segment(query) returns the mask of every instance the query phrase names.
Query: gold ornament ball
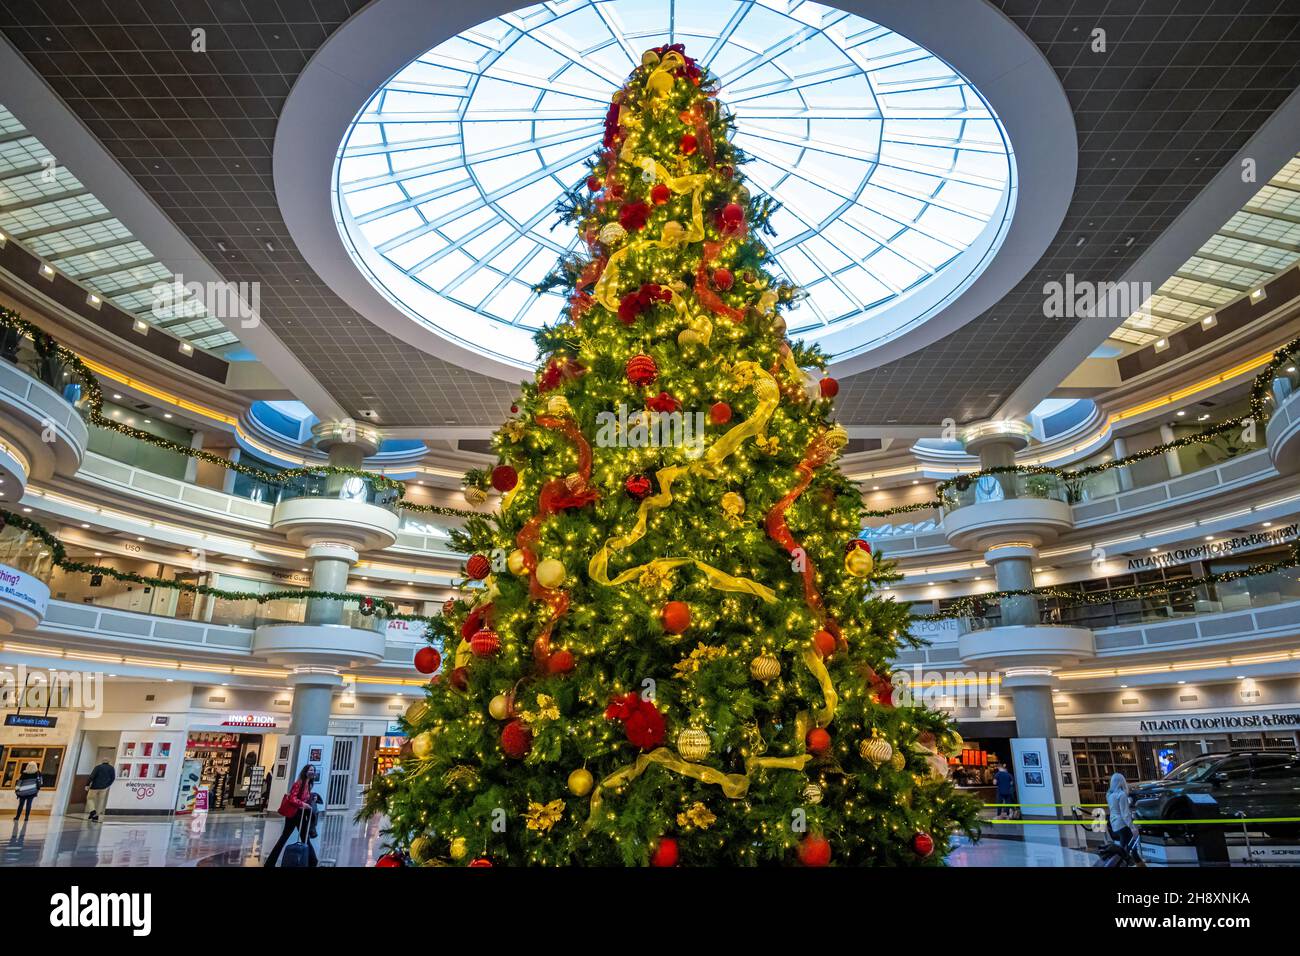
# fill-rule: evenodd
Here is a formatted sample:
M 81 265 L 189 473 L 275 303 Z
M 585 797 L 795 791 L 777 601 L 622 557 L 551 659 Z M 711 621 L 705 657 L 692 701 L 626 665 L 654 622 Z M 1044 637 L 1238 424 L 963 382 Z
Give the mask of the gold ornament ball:
M 427 703 L 423 699 L 415 702 L 405 710 L 405 718 L 409 724 L 414 725 L 418 724 L 427 711 Z
M 487 492 L 481 488 L 475 486 L 471 486 L 464 489 L 464 497 L 467 502 L 474 506 L 482 506 L 487 500 Z
M 464 837 L 456 837 L 450 842 L 449 851 L 450 857 L 454 860 L 461 860 L 466 856 L 468 851 L 467 842 Z
M 854 577 L 865 578 L 871 574 L 874 566 L 873 556 L 867 551 L 860 548 L 854 548 L 845 557 L 845 567 L 847 572 Z
M 893 748 L 887 741 L 880 737 L 874 736 L 861 742 L 859 748 L 860 755 L 877 767 L 890 760 L 893 755 Z
M 586 768 L 580 768 L 571 772 L 567 781 L 568 788 L 573 795 L 583 797 L 590 793 L 595 783 L 592 775 Z
M 497 720 L 504 720 L 509 716 L 510 708 L 510 703 L 508 697 L 504 694 L 498 694 L 491 699 L 488 708 L 490 716 Z
M 536 571 L 538 583 L 548 589 L 554 589 L 564 584 L 566 573 L 563 563 L 556 559 L 549 558 L 539 562 Z
M 564 395 L 552 395 L 547 402 L 547 412 L 551 415 L 557 417 L 566 417 L 572 415 L 572 409 L 568 400 Z
M 428 838 L 424 836 L 419 836 L 412 841 L 409 848 L 410 855 L 416 863 L 420 863 L 425 862 L 426 853 L 430 850 L 430 842 Z
M 515 549 L 507 556 L 507 568 L 514 576 L 523 576 L 527 574 L 527 568 L 525 562 L 525 553 L 520 549 Z
M 695 347 L 702 342 L 702 338 L 699 332 L 693 329 L 684 329 L 677 335 L 677 342 L 680 348 L 686 349 Z
M 676 746 L 679 754 L 686 760 L 701 760 L 709 754 L 711 747 L 711 741 L 706 731 L 694 728 L 681 730 L 677 737 Z
M 599 238 L 602 243 L 608 246 L 615 245 L 623 240 L 627 235 L 626 230 L 622 225 L 617 222 L 609 222 L 602 227 L 599 233 Z
M 900 750 L 895 750 L 890 760 L 891 768 L 896 771 L 902 771 L 906 766 L 907 761 L 904 753 Z
M 412 751 L 415 757 L 422 759 L 426 757 L 432 752 L 433 746 L 433 739 L 432 734 L 426 731 L 418 735 L 411 740 Z
M 805 802 L 814 805 L 820 804 L 823 798 L 823 791 L 820 785 L 810 781 L 805 787 L 803 791 L 803 798 Z
M 725 514 L 734 516 L 738 516 L 744 513 L 746 505 L 744 498 L 739 494 L 735 492 L 727 492 L 722 497 L 721 502 L 722 508 Z
M 763 654 L 754 658 L 750 667 L 751 676 L 755 679 L 765 683 L 774 679 L 781 673 L 780 661 L 774 656 L 769 654 Z

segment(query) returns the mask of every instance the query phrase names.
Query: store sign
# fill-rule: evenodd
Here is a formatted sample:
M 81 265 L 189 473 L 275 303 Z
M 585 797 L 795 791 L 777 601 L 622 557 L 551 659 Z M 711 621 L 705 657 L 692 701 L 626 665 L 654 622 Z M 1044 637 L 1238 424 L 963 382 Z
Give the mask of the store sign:
M 233 714 L 223 720 L 220 726 L 227 727 L 245 727 L 268 728 L 274 729 L 277 725 L 275 716 L 263 714 Z
M 56 726 L 58 718 L 53 716 L 10 714 L 5 717 L 5 726 L 45 728 L 52 728 Z
M 37 579 L 19 570 L 0 564 L 0 598 L 19 607 L 38 619 L 44 617 L 49 597 L 48 587 Z
M 1126 568 L 1131 571 L 1160 568 L 1213 558 L 1229 556 L 1245 551 L 1281 544 L 1295 539 L 1300 531 L 1300 524 L 1294 523 L 1286 527 L 1243 535 L 1219 541 L 1206 542 L 1192 546 L 1159 552 L 1129 559 Z
M 1300 728 L 1300 712 L 1263 712 L 1242 714 L 1214 714 L 1144 720 L 1139 722 L 1139 732 L 1145 734 L 1180 733 L 1250 729 Z
M 425 632 L 425 627 L 423 623 L 405 620 L 388 620 L 386 630 L 386 638 L 401 640 L 423 640 Z

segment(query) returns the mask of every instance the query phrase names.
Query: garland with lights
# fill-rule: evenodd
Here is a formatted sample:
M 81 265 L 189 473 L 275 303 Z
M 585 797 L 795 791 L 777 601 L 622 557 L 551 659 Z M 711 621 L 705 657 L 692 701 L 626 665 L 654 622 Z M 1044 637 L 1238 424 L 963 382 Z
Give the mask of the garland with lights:
M 463 518 L 480 512 L 435 505 L 404 501 L 407 485 L 400 480 L 358 468 L 324 464 L 299 467 L 272 472 L 228 459 L 220 455 L 168 439 L 102 415 L 104 400 L 102 388 L 97 377 L 76 353 L 60 344 L 50 335 L 11 310 L 0 306 L 0 328 L 9 328 L 32 340 L 37 354 L 43 359 L 56 360 L 71 368 L 82 385 L 85 401 L 84 414 L 89 424 L 118 433 L 161 449 L 218 466 L 272 486 L 283 486 L 303 477 L 357 477 L 369 482 L 376 493 L 395 491 L 399 496 L 395 504 L 407 511 Z
M 1268 391 L 1275 372 L 1300 352 L 1300 337 L 1277 349 L 1270 360 L 1252 381 L 1248 413 L 1206 427 L 1194 433 L 1112 460 L 1076 469 L 1026 465 L 997 466 L 961 474 L 935 484 L 936 499 L 881 509 L 863 510 L 862 518 L 876 518 L 927 510 L 937 510 L 950 505 L 949 490 L 965 491 L 982 477 L 1012 474 L 1032 476 L 1055 476 L 1065 483 L 1069 500 L 1076 503 L 1080 498 L 1079 481 L 1090 476 L 1133 464 L 1182 448 L 1206 443 L 1224 434 L 1245 428 L 1253 422 L 1258 428 L 1268 419 Z
M 259 604 L 280 600 L 329 600 L 355 604 L 363 614 L 374 614 L 390 620 L 404 620 L 424 623 L 427 630 L 436 618 L 399 612 L 398 607 L 385 598 L 351 592 L 337 592 L 309 589 L 285 589 L 266 592 L 236 591 L 203 584 L 173 580 L 68 558 L 65 547 L 59 538 L 35 520 L 0 508 L 0 529 L 15 527 L 34 535 L 48 548 L 53 566 L 71 574 L 100 575 L 127 583 L 175 590 L 232 601 L 253 601 Z

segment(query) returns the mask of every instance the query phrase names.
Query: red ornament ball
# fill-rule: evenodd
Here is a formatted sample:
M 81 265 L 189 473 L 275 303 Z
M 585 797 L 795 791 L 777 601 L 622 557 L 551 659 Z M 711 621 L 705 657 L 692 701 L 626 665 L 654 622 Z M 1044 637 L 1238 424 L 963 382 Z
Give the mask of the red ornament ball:
M 831 745 L 831 738 L 829 733 L 823 728 L 814 728 L 808 732 L 806 739 L 807 749 L 813 753 L 819 755 L 827 751 Z
M 650 196 L 653 203 L 657 205 L 662 205 L 668 202 L 671 196 L 671 190 L 665 183 L 658 183 L 651 189 Z
M 728 403 L 720 401 L 712 405 L 709 413 L 711 422 L 718 425 L 724 424 L 731 420 L 732 416 L 732 409 Z
M 509 465 L 500 465 L 493 469 L 491 476 L 491 484 L 497 491 L 505 493 L 515 488 L 518 482 L 518 474 L 515 468 Z
M 501 747 L 506 756 L 512 759 L 522 759 L 531 750 L 532 736 L 531 732 L 521 720 L 515 719 L 507 723 L 501 733 Z
M 721 219 L 722 223 L 727 229 L 732 230 L 738 229 L 743 223 L 745 218 L 745 212 L 742 206 L 733 202 L 726 205 L 721 212 Z
M 380 856 L 375 863 L 375 868 L 389 868 L 404 867 L 405 863 L 400 854 L 396 852 L 389 852 Z
M 681 138 L 679 145 L 680 152 L 687 156 L 692 155 L 698 150 L 698 141 L 696 136 L 691 133 L 686 133 Z
M 642 474 L 634 474 L 625 479 L 624 488 L 629 497 L 638 501 L 642 500 L 650 494 L 653 486 L 650 478 Z
M 928 857 L 933 853 L 935 846 L 932 836 L 924 832 L 917 832 L 912 839 L 912 849 L 919 856 L 923 858 Z
M 550 674 L 566 674 L 572 672 L 575 666 L 575 660 L 573 655 L 568 649 L 560 649 L 550 655 L 548 662 L 548 670 Z
M 645 227 L 648 220 L 650 210 L 645 202 L 635 202 L 624 205 L 619 212 L 619 222 L 627 232 L 635 232 Z
M 414 657 L 414 666 L 421 674 L 433 674 L 441 664 L 441 657 L 439 651 L 432 647 L 424 647 L 417 651 Z
M 689 605 L 680 601 L 670 601 L 661 609 L 661 620 L 665 631 L 671 634 L 682 634 L 690 627 L 691 617 Z
M 468 669 L 464 667 L 457 667 L 452 670 L 450 677 L 450 682 L 454 689 L 464 692 L 468 689 L 468 682 L 469 678 Z
M 824 867 L 829 864 L 831 857 L 831 845 L 824 837 L 814 834 L 808 834 L 800 843 L 798 849 L 798 857 L 801 864 L 810 867 Z
M 469 558 L 466 564 L 466 572 L 469 577 L 476 580 L 481 580 L 487 577 L 491 571 L 491 564 L 486 556 L 479 554 L 475 554 Z
M 590 175 L 586 181 L 586 185 L 591 192 L 599 191 L 601 187 L 601 181 L 596 175 Z
M 825 377 L 820 380 L 819 386 L 822 397 L 826 399 L 834 398 L 839 393 L 839 385 L 837 380 L 831 377 Z
M 820 657 L 825 658 L 832 656 L 836 649 L 836 639 L 831 633 L 823 629 L 816 632 L 813 638 L 814 648 Z
M 487 858 L 477 858 L 467 865 L 471 868 L 489 868 L 493 867 L 493 863 Z
M 442 607 L 442 612 L 444 616 L 449 616 L 454 613 L 456 602 L 454 598 L 449 598 L 444 603 Z
M 722 291 L 730 290 L 734 284 L 734 277 L 731 271 L 725 268 L 719 268 L 714 270 L 713 277 L 713 282 L 716 288 Z
M 625 373 L 628 380 L 634 386 L 643 387 L 651 383 L 658 375 L 657 365 L 652 357 L 644 354 L 638 354 L 631 357 L 627 362 L 625 368 Z
M 679 848 L 676 839 L 671 837 L 661 837 L 652 853 L 650 862 L 652 867 L 672 867 L 677 864 L 679 856 Z
M 471 650 L 476 657 L 489 657 L 494 655 L 500 650 L 501 644 L 499 637 L 494 631 L 484 629 L 476 633 L 472 638 L 470 644 Z

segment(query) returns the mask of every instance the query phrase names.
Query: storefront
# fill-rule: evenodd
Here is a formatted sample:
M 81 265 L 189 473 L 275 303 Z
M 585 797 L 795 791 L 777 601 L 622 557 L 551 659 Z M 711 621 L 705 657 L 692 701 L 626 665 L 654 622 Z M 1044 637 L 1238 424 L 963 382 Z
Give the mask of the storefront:
M 287 727 L 287 716 L 267 713 L 250 712 L 221 714 L 218 721 L 208 714 L 196 715 L 192 718 L 185 745 L 185 773 L 188 778 L 197 778 L 193 799 L 186 793 L 178 794 L 177 812 L 185 813 L 196 809 L 217 812 L 232 810 L 258 812 L 268 809 L 272 781 L 275 776 L 279 737 Z
M 1180 764 L 1203 754 L 1241 750 L 1300 751 L 1300 707 L 1279 708 L 1131 716 L 1101 716 L 1089 720 L 1060 720 L 1062 735 L 1071 739 L 1079 775 L 1081 798 L 1086 802 L 1102 802 L 1112 773 L 1120 772 L 1131 782 L 1161 778 Z

